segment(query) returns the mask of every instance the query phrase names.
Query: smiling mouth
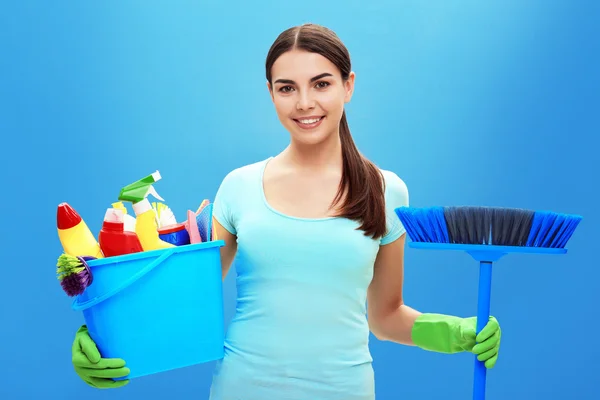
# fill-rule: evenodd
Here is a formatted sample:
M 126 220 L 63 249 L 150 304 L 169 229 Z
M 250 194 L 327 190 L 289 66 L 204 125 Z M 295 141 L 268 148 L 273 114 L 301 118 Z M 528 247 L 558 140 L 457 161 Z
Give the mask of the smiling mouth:
M 322 121 L 325 117 L 326 116 L 322 116 L 318 117 L 313 117 L 305 118 L 293 119 L 299 127 L 303 128 L 304 129 L 311 129 L 317 127 Z

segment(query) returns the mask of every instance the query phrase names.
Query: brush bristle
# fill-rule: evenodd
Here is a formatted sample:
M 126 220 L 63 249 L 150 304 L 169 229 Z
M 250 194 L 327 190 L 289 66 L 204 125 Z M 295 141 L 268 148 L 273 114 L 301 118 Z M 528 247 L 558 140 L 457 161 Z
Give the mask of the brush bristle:
M 576 215 L 561 214 L 550 212 L 536 212 L 528 209 L 475 206 L 455 206 L 453 207 L 438 207 L 420 208 L 400 207 L 395 210 L 412 241 L 417 242 L 451 243 L 456 244 L 474 244 L 508 246 L 557 247 L 561 248 L 565 246 L 582 218 Z
M 60 282 L 61 286 L 65 292 L 68 296 L 73 297 L 79 295 L 84 292 L 87 287 L 88 287 L 90 282 L 89 275 L 85 269 L 81 270 L 83 271 L 77 273 L 73 273 L 63 276 Z
M 534 212 L 526 209 L 490 207 L 476 207 L 465 206 L 461 207 L 445 207 L 445 217 L 450 228 L 450 243 L 463 244 L 475 244 L 509 246 L 524 246 L 530 230 Z
M 449 239 L 448 231 L 446 222 L 444 218 L 444 209 L 441 207 L 421 208 L 399 207 L 395 211 L 405 228 L 409 236 L 413 241 L 422 242 L 428 242 L 447 243 Z
M 91 275 L 87 278 L 91 281 L 93 278 L 86 263 L 88 261 L 95 260 L 96 258 L 92 256 L 86 256 L 78 257 L 63 253 L 58 259 L 56 266 L 57 266 L 56 272 L 58 280 L 61 280 L 65 277 L 72 274 L 80 273 L 84 270 L 89 275 Z
M 547 211 L 537 211 L 533 219 L 532 226 L 527 239 L 527 246 L 558 248 L 564 248 L 582 219 L 582 217 L 578 215 L 561 214 Z
M 64 253 L 59 256 L 56 264 L 57 268 L 57 275 L 68 274 L 79 271 L 78 270 L 82 267 L 82 263 L 77 257 Z

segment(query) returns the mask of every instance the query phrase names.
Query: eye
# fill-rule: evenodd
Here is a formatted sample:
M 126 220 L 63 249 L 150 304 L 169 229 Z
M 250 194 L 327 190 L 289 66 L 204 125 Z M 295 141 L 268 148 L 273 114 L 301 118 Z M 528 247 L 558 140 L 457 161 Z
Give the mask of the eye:
M 319 89 L 323 89 L 329 86 L 330 85 L 329 83 L 324 81 L 321 81 L 317 83 L 316 86 Z
M 279 89 L 279 92 L 287 93 L 293 90 L 294 89 L 290 86 L 284 86 Z

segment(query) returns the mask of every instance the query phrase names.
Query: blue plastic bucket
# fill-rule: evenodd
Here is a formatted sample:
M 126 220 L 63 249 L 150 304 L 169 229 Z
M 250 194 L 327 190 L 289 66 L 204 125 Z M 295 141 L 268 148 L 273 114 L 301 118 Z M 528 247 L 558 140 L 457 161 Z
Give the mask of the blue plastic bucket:
M 82 312 L 91 337 L 104 358 L 123 358 L 131 372 L 128 376 L 120 379 L 130 379 L 220 359 L 224 351 L 224 321 L 220 251 L 225 241 L 213 241 L 94 260 L 88 262 L 94 281 L 72 304 L 73 309 Z

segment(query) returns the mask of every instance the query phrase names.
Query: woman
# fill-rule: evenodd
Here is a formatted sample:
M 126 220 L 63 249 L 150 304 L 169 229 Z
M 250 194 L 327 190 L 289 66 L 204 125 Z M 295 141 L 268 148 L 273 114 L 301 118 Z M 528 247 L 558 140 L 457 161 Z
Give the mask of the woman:
M 369 331 L 380 339 L 443 353 L 472 352 L 490 368 L 497 362 L 501 329 L 493 316 L 476 340 L 476 319 L 421 313 L 404 304 L 402 296 L 405 230 L 394 212 L 395 207 L 408 205 L 408 188 L 396 174 L 378 168 L 359 153 L 352 139 L 343 107 L 352 97 L 355 79 L 347 49 L 333 32 L 322 26 L 307 24 L 283 31 L 271 47 L 266 60 L 267 86 L 280 121 L 290 134 L 290 145 L 276 156 L 232 171 L 223 181 L 214 200 L 214 216 L 218 237 L 227 243 L 222 249 L 223 279 L 236 257 L 238 298 L 236 314 L 227 332 L 224 359 L 217 363 L 210 398 L 214 400 L 318 399 L 371 400 L 375 398 L 374 377 L 368 345 Z M 79 330 L 73 349 L 76 372 L 89 384 L 96 387 L 118 387 L 127 383 L 106 379 L 128 374 L 124 359 L 102 360 L 84 327 Z

